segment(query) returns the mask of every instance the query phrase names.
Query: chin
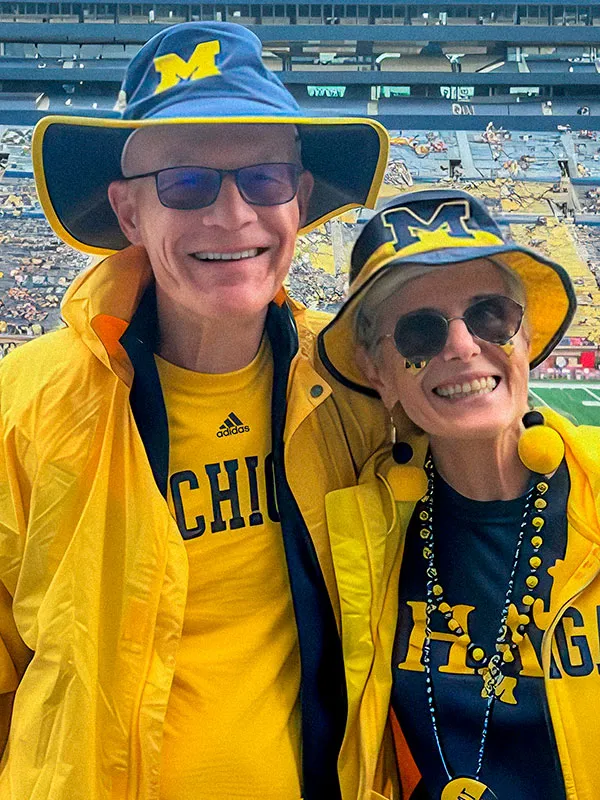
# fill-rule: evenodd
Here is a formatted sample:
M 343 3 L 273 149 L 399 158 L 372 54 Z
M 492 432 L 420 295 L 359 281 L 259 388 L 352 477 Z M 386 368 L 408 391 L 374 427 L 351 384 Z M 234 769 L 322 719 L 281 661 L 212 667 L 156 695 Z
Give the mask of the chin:
M 230 291 L 226 296 L 217 298 L 211 303 L 202 303 L 208 313 L 200 315 L 220 321 L 224 318 L 243 318 L 254 317 L 263 313 L 273 297 L 266 295 L 262 297 L 248 296 L 243 292 Z
M 484 440 L 498 437 L 513 426 L 513 421 L 508 419 L 500 418 L 496 415 L 492 417 L 488 414 L 473 414 L 461 420 L 454 419 L 445 429 L 442 438 L 455 439 Z

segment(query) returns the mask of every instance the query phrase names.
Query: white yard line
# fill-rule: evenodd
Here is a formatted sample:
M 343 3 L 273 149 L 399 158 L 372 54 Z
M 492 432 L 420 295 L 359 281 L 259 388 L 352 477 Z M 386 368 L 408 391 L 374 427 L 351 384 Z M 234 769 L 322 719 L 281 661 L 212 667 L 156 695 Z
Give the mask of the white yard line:
M 529 394 L 533 396 L 540 404 L 545 406 L 550 407 L 549 404 L 540 397 L 532 390 L 530 385 L 529 392 Z
M 588 383 L 588 381 L 572 381 L 569 383 L 556 383 L 553 381 L 530 381 L 529 384 L 533 389 L 583 389 L 587 390 L 591 389 L 594 391 L 600 391 L 600 383 Z
M 557 390 L 571 389 L 596 390 L 600 390 L 600 383 L 592 382 L 575 381 L 558 383 L 550 380 L 536 380 L 529 383 L 530 387 Z

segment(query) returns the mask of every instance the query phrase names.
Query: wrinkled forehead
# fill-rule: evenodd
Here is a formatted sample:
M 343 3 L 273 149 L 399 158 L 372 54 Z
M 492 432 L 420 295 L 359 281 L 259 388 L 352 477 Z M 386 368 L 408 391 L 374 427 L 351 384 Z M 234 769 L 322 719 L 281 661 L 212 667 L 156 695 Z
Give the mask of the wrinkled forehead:
M 122 171 L 125 177 L 175 166 L 192 165 L 229 169 L 254 163 L 281 161 L 297 162 L 299 158 L 298 132 L 296 126 L 289 124 L 170 124 L 144 127 L 133 132 L 126 141 L 121 158 Z

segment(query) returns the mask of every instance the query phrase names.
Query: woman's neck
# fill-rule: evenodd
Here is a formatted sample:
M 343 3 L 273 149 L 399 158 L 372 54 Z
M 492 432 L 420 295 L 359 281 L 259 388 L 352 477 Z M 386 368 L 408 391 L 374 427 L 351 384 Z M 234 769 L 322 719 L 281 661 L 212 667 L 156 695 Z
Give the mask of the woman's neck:
M 457 440 L 431 439 L 430 446 L 435 466 L 442 478 L 460 494 L 468 498 L 481 501 L 508 500 L 518 497 L 525 493 L 530 477 L 530 473 L 520 460 L 517 449 L 518 439 L 522 429 L 516 427 L 493 439 Z

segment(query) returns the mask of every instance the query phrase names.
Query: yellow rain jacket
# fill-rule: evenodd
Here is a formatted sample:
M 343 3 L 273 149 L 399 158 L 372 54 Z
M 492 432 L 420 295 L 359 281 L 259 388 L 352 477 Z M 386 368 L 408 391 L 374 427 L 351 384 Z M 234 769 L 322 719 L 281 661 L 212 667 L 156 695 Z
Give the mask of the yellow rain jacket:
M 150 353 L 137 320 L 153 280 L 144 250 L 130 247 L 86 271 L 72 284 L 62 308 L 67 327 L 16 350 L 0 366 L 0 738 L 0 797 L 4 800 L 157 800 L 162 731 L 185 609 L 188 566 L 184 544 L 164 498 L 168 453 L 162 397 L 151 374 L 137 367 Z M 379 405 L 368 398 L 347 400 L 343 390 L 317 373 L 311 359 L 314 337 L 328 317 L 297 306 L 281 294 L 266 319 L 275 361 L 273 426 L 282 443 L 273 442 L 277 489 L 301 651 L 304 772 L 305 785 L 312 766 L 305 753 L 331 747 L 328 737 L 318 740 L 321 709 L 327 707 L 338 748 L 349 716 L 344 749 L 355 752 L 358 734 L 353 715 L 362 691 L 349 664 L 345 690 L 340 641 L 341 610 L 354 600 L 353 576 L 346 576 L 351 597 L 346 601 L 344 581 L 336 582 L 325 520 L 325 493 L 355 484 L 366 457 L 384 442 L 386 422 Z M 369 786 L 358 780 L 354 763 L 339 761 L 344 800 L 396 797 L 382 758 L 377 771 L 369 766 Z M 373 420 L 364 431 L 355 420 Z M 326 696 L 317 695 L 322 680 Z
M 549 408 L 542 409 L 547 423 L 559 432 L 564 441 L 571 485 L 567 508 L 568 536 L 565 560 L 554 569 L 548 623 L 542 642 L 542 661 L 548 705 L 565 783 L 567 800 L 598 800 L 600 789 L 600 611 L 600 428 L 574 425 Z M 415 503 L 395 500 L 385 477 L 392 463 L 389 453 L 383 453 L 364 469 L 359 485 L 332 492 L 326 499 L 332 554 L 340 591 L 344 653 L 349 684 L 349 697 L 360 699 L 356 705 L 349 701 L 348 730 L 356 729 L 355 736 L 347 736 L 340 756 L 341 772 L 360 792 L 371 782 L 374 762 L 367 754 L 375 752 L 388 720 L 392 675 L 391 662 L 398 607 L 397 588 L 405 534 Z M 397 753 L 405 799 L 409 797 L 420 777 L 401 733 L 397 738 Z M 556 626 L 564 617 L 570 665 L 550 678 L 551 654 L 557 655 Z M 427 446 L 425 435 L 411 441 L 415 455 L 412 462 L 423 463 Z

